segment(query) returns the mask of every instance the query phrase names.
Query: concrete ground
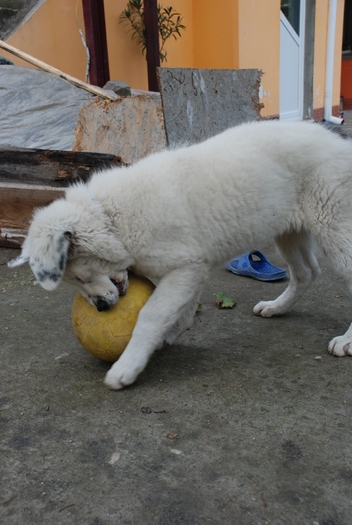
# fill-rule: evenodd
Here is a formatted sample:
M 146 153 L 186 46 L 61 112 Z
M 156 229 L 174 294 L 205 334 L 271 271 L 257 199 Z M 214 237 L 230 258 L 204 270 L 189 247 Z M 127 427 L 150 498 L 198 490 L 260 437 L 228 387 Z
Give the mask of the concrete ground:
M 350 297 L 343 280 L 335 277 L 321 256 L 322 276 L 290 313 L 280 318 L 262 319 L 252 315 L 252 307 L 262 298 L 275 298 L 285 286 L 285 282 L 265 283 L 234 275 L 219 267 L 214 269 L 203 294 L 202 309 L 191 328 L 169 349 L 157 352 L 134 386 L 118 392 L 110 391 L 103 386 L 103 378 L 110 365 L 88 354 L 76 340 L 72 330 L 70 310 L 75 290 L 64 284 L 55 292 L 49 293 L 37 286 L 28 267 L 9 270 L 5 263 L 17 254 L 16 250 L 0 249 L 0 346 L 1 354 L 0 387 L 0 521 L 5 524 L 22 525 L 196 525 L 211 524 L 238 525 L 350 525 L 352 521 L 352 358 L 335 358 L 326 353 L 329 339 L 345 332 L 351 320 Z M 233 310 L 219 310 L 215 304 L 215 293 L 222 291 L 238 302 Z M 281 262 L 271 247 L 264 252 L 276 265 Z

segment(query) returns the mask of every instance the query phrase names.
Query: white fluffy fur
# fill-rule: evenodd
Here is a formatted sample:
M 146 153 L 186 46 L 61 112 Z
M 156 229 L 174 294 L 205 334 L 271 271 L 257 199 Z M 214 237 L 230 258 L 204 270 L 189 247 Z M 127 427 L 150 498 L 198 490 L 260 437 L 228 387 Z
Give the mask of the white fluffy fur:
M 352 141 L 342 139 L 318 124 L 303 122 L 287 123 L 273 122 L 248 123 L 231 129 L 200 144 L 154 154 L 127 168 L 114 168 L 94 175 L 87 185 L 80 184 L 68 190 L 65 198 L 36 213 L 20 256 L 11 266 L 28 261 L 41 284 L 48 289 L 55 289 L 62 276 L 78 285 L 82 292 L 95 304 L 100 300 L 109 307 L 118 300 L 118 290 L 110 281 L 111 276 L 125 285 L 127 267 L 160 282 L 141 312 L 128 347 L 106 376 L 105 384 L 114 389 L 119 389 L 134 382 L 155 349 L 165 341 L 172 343 L 180 332 L 191 325 L 196 303 L 210 266 L 244 252 L 264 246 L 274 241 L 290 269 L 290 279 L 287 289 L 275 301 L 261 302 L 255 306 L 254 313 L 266 317 L 284 314 L 297 301 L 320 272 L 313 250 L 313 237 L 336 268 L 352 283 Z M 335 355 L 352 355 L 352 325 L 344 336 L 333 338 L 328 350 Z

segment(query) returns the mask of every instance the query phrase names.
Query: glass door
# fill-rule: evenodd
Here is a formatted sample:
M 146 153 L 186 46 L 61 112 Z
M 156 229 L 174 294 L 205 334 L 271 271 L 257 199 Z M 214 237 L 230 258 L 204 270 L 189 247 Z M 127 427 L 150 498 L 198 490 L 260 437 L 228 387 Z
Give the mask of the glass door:
M 285 120 L 298 120 L 302 118 L 303 114 L 303 73 L 304 41 L 305 0 L 281 0 L 280 25 L 280 119 Z

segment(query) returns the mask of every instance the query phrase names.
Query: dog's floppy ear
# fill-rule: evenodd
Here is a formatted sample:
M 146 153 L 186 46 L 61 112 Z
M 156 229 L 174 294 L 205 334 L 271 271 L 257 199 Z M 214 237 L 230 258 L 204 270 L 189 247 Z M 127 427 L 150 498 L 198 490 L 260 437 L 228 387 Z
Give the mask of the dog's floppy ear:
M 65 231 L 52 233 L 45 239 L 38 239 L 30 252 L 30 241 L 28 237 L 24 242 L 21 255 L 12 260 L 7 263 L 8 267 L 13 268 L 17 267 L 28 262 L 36 278 L 43 288 L 49 291 L 54 290 L 60 282 L 64 274 L 66 266 L 72 233 L 66 230 Z
M 8 267 L 12 268 L 20 266 L 28 262 L 29 260 L 29 256 L 25 256 L 22 254 L 9 261 L 7 264 Z
M 22 246 L 22 254 L 7 263 L 8 267 L 14 268 L 29 262 L 31 268 L 36 278 L 43 288 L 49 291 L 54 290 L 60 282 L 63 276 L 65 271 L 72 234 L 67 228 L 59 229 L 53 231 L 47 230 L 38 233 L 38 229 L 33 222 L 27 236 Z
M 32 270 L 39 283 L 45 290 L 52 291 L 58 286 L 64 274 L 68 257 L 68 253 L 71 241 L 72 232 L 67 230 L 52 232 L 52 233 L 44 239 L 38 239 L 38 246 L 36 246 L 36 250 L 31 253 L 29 262 Z M 26 253 L 26 245 L 23 252 Z

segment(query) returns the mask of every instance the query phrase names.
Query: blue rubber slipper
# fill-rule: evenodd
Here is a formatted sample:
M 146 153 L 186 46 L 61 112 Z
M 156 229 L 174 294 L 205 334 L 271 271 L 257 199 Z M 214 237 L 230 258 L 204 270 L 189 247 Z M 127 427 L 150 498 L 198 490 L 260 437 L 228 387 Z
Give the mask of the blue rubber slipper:
M 270 263 L 266 257 L 260 251 L 253 251 L 239 256 L 229 261 L 225 265 L 226 269 L 237 275 L 247 276 L 262 281 L 272 281 L 285 278 L 287 275 L 285 270 L 277 267 Z

